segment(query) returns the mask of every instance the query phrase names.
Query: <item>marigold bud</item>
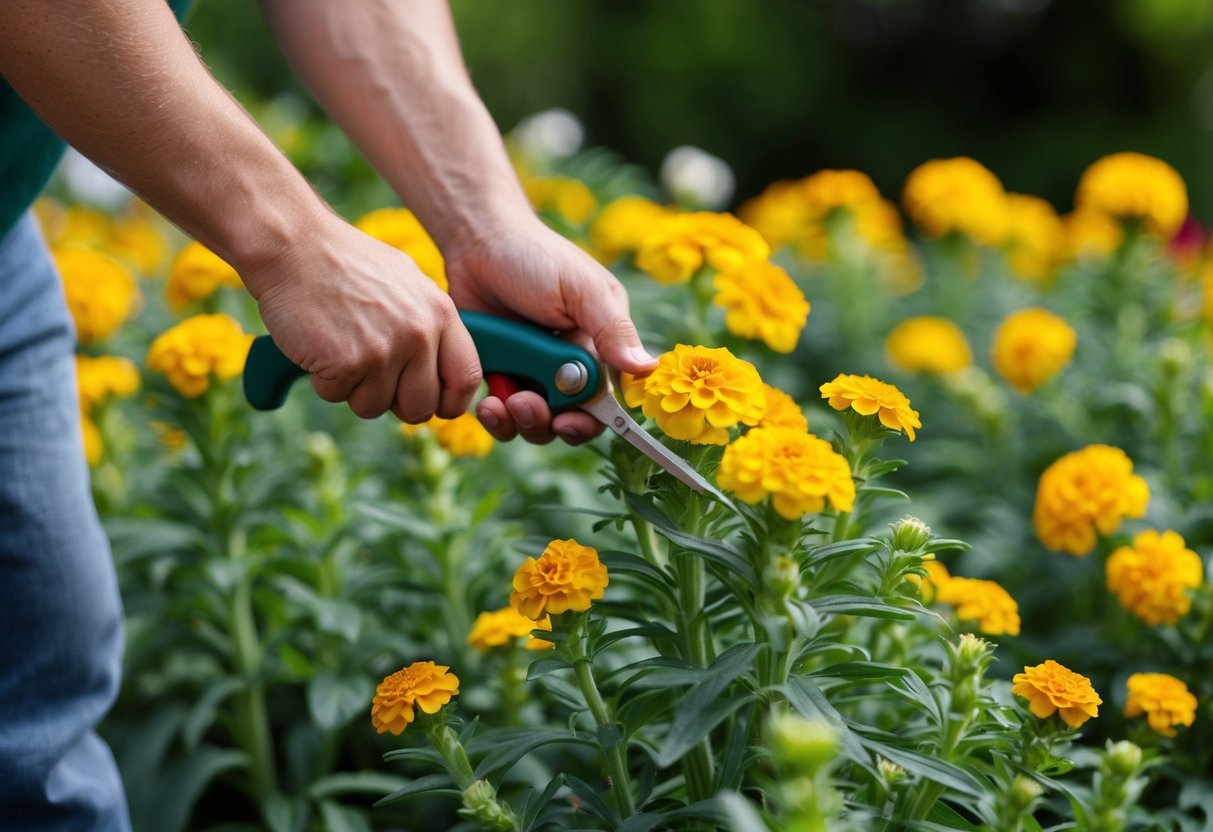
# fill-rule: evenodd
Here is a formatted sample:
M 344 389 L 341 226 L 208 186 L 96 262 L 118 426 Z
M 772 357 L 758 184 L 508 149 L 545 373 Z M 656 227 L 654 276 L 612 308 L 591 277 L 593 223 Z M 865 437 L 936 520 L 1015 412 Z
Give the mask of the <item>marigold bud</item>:
M 1013 807 L 1021 813 L 1027 812 L 1043 793 L 1043 789 L 1041 785 L 1030 777 L 1020 774 L 1015 777 L 1008 792 L 1009 801 Z
M 908 515 L 891 525 L 894 547 L 905 552 L 915 552 L 921 549 L 929 542 L 931 535 L 931 528 L 918 518 Z
M 505 831 L 519 828 L 513 810 L 498 801 L 496 790 L 487 780 L 475 780 L 464 792 L 462 800 L 463 806 L 460 810 L 460 814 L 475 822 L 480 828 Z
M 771 727 L 773 743 L 781 760 L 793 771 L 811 776 L 837 757 L 839 737 L 836 728 L 824 722 L 809 720 L 789 714 L 783 714 L 772 720 Z
M 1133 778 L 1138 774 L 1143 761 L 1143 752 L 1141 747 L 1127 740 L 1122 740 L 1114 743 L 1109 740 L 1103 760 L 1102 766 L 1107 774 L 1126 780 Z

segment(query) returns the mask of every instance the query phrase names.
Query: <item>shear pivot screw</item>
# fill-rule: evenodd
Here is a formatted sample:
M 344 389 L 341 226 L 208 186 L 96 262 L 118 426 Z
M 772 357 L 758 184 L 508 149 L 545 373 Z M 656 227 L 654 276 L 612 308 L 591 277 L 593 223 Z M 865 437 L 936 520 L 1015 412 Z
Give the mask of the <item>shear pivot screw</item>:
M 560 392 L 566 395 L 573 395 L 583 391 L 588 381 L 588 371 L 582 363 L 577 361 L 571 361 L 561 365 L 556 372 L 555 385 Z

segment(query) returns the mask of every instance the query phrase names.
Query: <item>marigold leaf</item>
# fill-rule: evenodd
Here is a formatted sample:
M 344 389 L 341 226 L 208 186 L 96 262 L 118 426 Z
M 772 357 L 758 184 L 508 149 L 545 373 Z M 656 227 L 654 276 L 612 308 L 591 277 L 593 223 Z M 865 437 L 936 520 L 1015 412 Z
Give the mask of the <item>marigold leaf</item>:
M 926 817 L 927 823 L 938 824 L 939 829 L 960 830 L 964 832 L 977 832 L 978 827 L 967 820 L 943 801 L 937 801 L 931 808 Z
M 973 775 L 958 766 L 925 754 L 865 737 L 858 727 L 855 734 L 860 744 L 877 757 L 883 757 L 912 773 L 970 797 L 980 798 L 988 792 Z
M 872 538 L 852 539 L 809 548 L 807 555 L 802 560 L 801 565 L 803 569 L 817 566 L 840 557 L 852 555 L 864 555 L 878 550 L 885 544 L 881 541 Z
M 580 779 L 572 775 L 566 774 L 565 779 L 570 788 L 584 803 L 582 808 L 597 817 L 614 825 L 619 821 L 614 811 L 598 794 L 593 788 Z
M 434 774 L 418 778 L 377 801 L 373 806 L 377 808 L 411 798 L 423 795 L 443 795 L 459 797 L 463 793 L 455 785 L 453 780 L 447 774 Z
M 538 659 L 532 662 L 528 668 L 526 679 L 528 681 L 532 681 L 553 672 L 570 667 L 569 662 L 558 656 L 551 656 Z
M 503 775 L 529 753 L 547 745 L 562 743 L 595 746 L 594 741 L 565 731 L 537 732 L 529 730 L 522 732 L 513 731 L 499 737 L 493 736 L 494 740 L 500 739 L 503 744 L 480 761 L 474 772 L 474 778 L 495 780 L 498 775 Z
M 929 541 L 927 545 L 923 548 L 923 552 L 928 553 L 951 550 L 964 551 L 971 549 L 971 545 L 964 541 L 956 539 L 937 538 Z
M 914 613 L 882 599 L 855 595 L 833 595 L 809 600 L 810 605 L 821 614 L 846 615 L 902 620 L 914 620 Z
M 245 679 L 238 677 L 225 677 L 208 685 L 199 696 L 183 722 L 182 729 L 182 740 L 188 752 L 196 748 L 202 736 L 215 720 L 219 706 L 228 697 L 245 687 Z
M 355 512 L 373 520 L 389 528 L 406 532 L 411 538 L 428 543 L 436 542 L 441 536 L 440 531 L 432 524 L 401 508 L 385 506 L 369 503 L 358 503 L 353 507 Z
M 357 772 L 342 772 L 321 777 L 310 784 L 307 789 L 307 795 L 315 800 L 345 794 L 380 793 L 397 789 L 407 785 L 408 779 L 403 776 L 374 771 L 359 771 Z

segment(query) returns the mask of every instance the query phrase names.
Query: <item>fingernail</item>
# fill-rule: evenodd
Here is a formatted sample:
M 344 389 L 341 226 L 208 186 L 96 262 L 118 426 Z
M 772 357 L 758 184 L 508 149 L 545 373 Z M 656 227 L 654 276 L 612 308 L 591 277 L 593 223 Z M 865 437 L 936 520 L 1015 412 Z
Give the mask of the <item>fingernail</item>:
M 499 425 L 499 421 L 489 410 L 481 410 L 478 415 L 480 420 L 485 427 L 494 428 Z
M 632 347 L 629 351 L 629 355 L 634 362 L 641 365 L 647 365 L 652 363 L 657 360 L 641 347 Z
M 567 426 L 562 426 L 555 429 L 555 432 L 562 437 L 567 439 L 574 440 L 579 438 L 580 436 L 579 432 L 574 428 Z
M 514 407 L 513 414 L 516 422 L 523 428 L 529 428 L 533 426 L 535 422 L 535 414 L 533 409 L 529 404 L 523 403 L 519 403 Z

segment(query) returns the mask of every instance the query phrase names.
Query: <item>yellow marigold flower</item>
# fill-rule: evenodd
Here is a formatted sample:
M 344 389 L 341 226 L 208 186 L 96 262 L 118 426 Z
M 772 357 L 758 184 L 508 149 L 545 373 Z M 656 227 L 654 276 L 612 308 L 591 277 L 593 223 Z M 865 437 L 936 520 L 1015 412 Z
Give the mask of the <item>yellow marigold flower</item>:
M 876 201 L 859 203 L 853 206 L 851 210 L 855 217 L 856 231 L 859 237 L 876 249 L 899 254 L 907 250 L 908 244 L 904 235 L 900 213 L 894 203 L 884 198 Z
M 75 324 L 77 336 L 80 342 L 87 343 L 103 340 L 113 334 L 132 312 L 138 299 L 135 280 L 127 268 L 109 256 L 90 249 L 76 246 L 56 247 L 52 252 L 63 282 L 67 304 Z
M 764 382 L 763 388 L 765 393 L 766 401 L 764 414 L 758 423 L 759 427 L 776 427 L 795 428 L 804 432 L 808 432 L 808 420 L 799 404 L 787 393 Z
M 936 238 L 959 232 L 986 245 L 1000 245 L 1006 237 L 1008 223 L 1006 194 L 1001 183 L 993 173 L 970 157 L 931 160 L 914 169 L 906 180 L 902 197 L 903 206 L 910 217 L 928 236 Z
M 1175 725 L 1191 726 L 1195 719 L 1198 701 L 1184 682 L 1168 674 L 1156 673 L 1134 673 L 1127 680 L 1127 697 L 1124 714 L 1126 718 L 1134 718 L 1145 714 L 1150 728 L 1163 736 L 1176 737 Z
M 471 413 L 464 413 L 454 419 L 446 419 L 435 416 L 426 422 L 418 425 L 401 424 L 400 429 L 403 434 L 410 435 L 423 428 L 430 430 L 440 445 L 455 457 L 483 458 L 492 450 L 494 443 L 493 437 Z
M 717 475 L 717 483 L 749 504 L 756 504 L 770 495 L 775 510 L 786 519 L 795 520 L 810 512 L 820 512 L 828 506 L 838 511 L 851 511 L 855 497 L 855 487 L 847 461 L 832 448 L 829 442 L 796 428 L 760 427 L 749 431 L 726 447 Z
M 906 580 L 913 584 L 918 588 L 920 596 L 924 604 L 930 604 L 936 601 L 940 588 L 951 580 L 951 576 L 945 565 L 936 559 L 922 561 L 922 566 L 927 575 L 906 574 Z
M 101 249 L 113 230 L 113 221 L 108 214 L 93 208 L 79 205 L 72 205 L 58 213 L 44 203 L 44 209 L 39 215 L 46 237 L 52 246 L 80 246 Z
M 1098 705 L 1102 704 L 1102 700 L 1093 688 L 1088 678 L 1072 671 L 1053 660 L 1048 660 L 1040 665 L 1024 668 L 1024 672 L 1016 674 L 1013 678 L 1012 693 L 1027 699 L 1032 713 L 1040 719 L 1045 719 L 1057 712 L 1069 728 L 1078 728 L 1089 719 L 1098 716 Z
M 449 287 L 443 258 L 437 246 L 413 213 L 404 208 L 382 208 L 370 212 L 357 219 L 354 224 L 362 232 L 403 252 L 413 259 L 419 270 L 446 292 Z
M 81 409 L 90 410 L 112 396 L 123 397 L 131 396 L 139 389 L 140 381 L 139 373 L 134 363 L 127 359 L 113 356 L 90 357 L 82 354 L 77 354 L 76 361 L 78 396 Z
M 978 629 L 985 635 L 1020 635 L 1021 623 L 1017 603 L 1005 589 L 994 581 L 956 577 L 952 577 L 936 586 L 935 601 L 954 607 L 958 620 L 976 622 Z
M 207 298 L 220 286 L 242 288 L 243 284 L 237 272 L 225 261 L 200 243 L 195 241 L 186 245 L 175 258 L 171 266 L 166 287 L 166 300 L 171 310 L 180 311 L 193 302 Z
M 384 678 L 377 688 L 372 702 L 371 715 L 372 723 L 378 733 L 390 732 L 397 737 L 415 718 L 415 707 L 419 707 L 425 714 L 435 714 L 459 692 L 459 679 L 449 672 L 449 666 L 436 665 L 433 661 L 416 662 Z
M 807 202 L 801 181 L 782 180 L 772 183 L 759 195 L 743 203 L 738 210 L 742 221 L 759 232 L 772 249 L 778 249 L 797 241 L 805 228 L 813 219 L 812 210 Z
M 1050 277 L 1063 257 L 1065 237 L 1061 221 L 1052 205 L 1044 199 L 1029 195 L 1007 194 L 1008 233 L 1006 241 L 1010 268 L 1015 275 L 1030 281 L 1038 281 Z
M 567 611 L 584 611 L 589 609 L 592 601 L 602 597 L 608 582 L 607 567 L 600 562 L 596 549 L 568 540 L 551 540 L 538 560 L 529 556 L 515 573 L 510 601 L 511 607 L 533 621 L 541 621 L 545 616 L 560 614 Z
M 664 432 L 673 438 L 700 444 L 726 444 L 729 438 L 728 429 L 739 424 L 754 426 L 762 418 L 766 405 L 765 389 L 758 372 L 750 363 L 738 358 L 725 348 L 677 345 L 674 350 L 660 355 L 657 369 L 642 378 L 624 374 L 622 379 L 625 402 L 632 407 L 641 406 L 646 417 L 654 419 Z
M 532 630 L 552 630 L 550 615 L 536 621 L 522 615 L 512 607 L 506 607 L 498 610 L 481 612 L 477 617 L 468 638 L 469 645 L 482 652 L 494 647 L 501 647 L 511 643 L 518 638 L 527 637 L 526 648 L 534 650 L 553 648 L 554 643 L 531 636 Z
M 151 345 L 147 357 L 148 369 L 164 373 L 174 388 L 187 398 L 194 398 L 203 394 L 208 388 L 211 374 L 221 381 L 233 378 L 242 372 L 253 338 L 251 334 L 244 334 L 239 322 L 225 314 L 194 316 L 183 321 L 158 336 Z
M 115 257 L 129 263 L 141 274 L 146 276 L 155 274 L 162 268 L 169 256 L 169 244 L 161 228 L 161 221 L 150 207 L 137 202 L 125 215 L 117 220 L 104 244 L 105 250 Z
M 1142 220 L 1147 230 L 1168 240 L 1180 227 L 1188 215 L 1188 198 L 1185 183 L 1177 171 L 1166 162 L 1139 153 L 1123 152 L 1103 157 L 1088 167 L 1081 177 L 1075 198 L 1076 209 L 1098 211 L 1116 218 Z
M 770 255 L 770 248 L 759 233 L 728 214 L 705 212 L 672 215 L 658 222 L 642 242 L 636 256 L 636 265 L 660 284 L 674 284 L 687 281 L 706 265 L 721 271 L 736 270 L 756 260 L 765 260 Z
M 673 214 L 673 210 L 640 196 L 630 195 L 616 199 L 605 206 L 596 217 L 589 230 L 589 237 L 593 251 L 600 261 L 609 264 L 625 254 L 633 252 L 640 246 L 644 238 L 658 222 Z
M 96 423 L 83 409 L 80 414 L 83 444 L 86 461 L 91 466 L 98 464 L 102 458 L 104 445 L 100 431 Z
M 946 375 L 969 367 L 972 363 L 972 353 L 963 331 L 949 319 L 935 316 L 920 316 L 902 321 L 890 332 L 885 344 L 886 354 L 891 366 L 906 372 L 921 372 L 933 375 Z
M 531 204 L 537 211 L 551 211 L 578 225 L 585 223 L 597 207 L 597 200 L 592 191 L 585 183 L 575 179 L 562 177 L 542 178 L 528 178 L 523 179 L 524 188 Z
M 880 203 L 881 195 L 872 180 L 864 173 L 854 170 L 837 170 L 825 169 L 810 175 L 801 181 L 805 202 L 812 217 L 816 219 L 822 219 L 835 210 L 841 208 L 853 209 L 857 206 L 869 203 Z
M 1123 231 L 1117 221 L 1109 215 L 1097 210 L 1085 209 L 1071 212 L 1061 218 L 1063 231 L 1063 247 L 1066 258 L 1082 260 L 1102 258 L 1114 252 L 1120 245 L 1123 239 Z
M 1121 606 L 1151 626 L 1174 624 L 1190 611 L 1191 599 L 1187 590 L 1199 587 L 1202 581 L 1203 569 L 1201 558 L 1191 549 L 1186 548 L 1184 539 L 1177 532 L 1146 530 L 1135 536 L 1132 547 L 1119 547 L 1109 558 L 1106 565 L 1107 587 L 1116 595 Z
M 720 272 L 715 277 L 716 294 L 713 302 L 726 310 L 725 325 L 729 332 L 741 338 L 761 340 L 775 352 L 791 353 L 796 347 L 810 311 L 810 305 L 800 288 L 782 268 L 766 261 L 756 261 L 740 269 Z
M 904 431 L 911 442 L 916 438 L 915 430 L 921 428 L 920 413 L 911 408 L 909 399 L 895 386 L 866 375 L 839 374 L 834 380 L 821 385 L 820 391 L 833 409 L 843 411 L 849 408 L 864 416 L 876 415 L 884 426 L 893 430 Z
M 1031 308 L 1015 312 L 1003 321 L 995 332 L 992 350 L 992 361 L 994 368 L 1016 391 L 1027 394 L 1034 391 L 1057 374 L 1070 362 L 1077 344 L 1077 333 L 1064 319 L 1044 309 Z
M 1142 478 L 1133 474 L 1133 464 L 1123 450 L 1105 445 L 1092 445 L 1062 456 L 1044 471 L 1039 482 L 1032 520 L 1038 537 L 1047 548 L 1079 556 L 1088 554 L 1096 545 L 1096 532 L 1106 536 L 1116 531 L 1124 517 L 1143 517 L 1150 497 L 1148 486 Z

